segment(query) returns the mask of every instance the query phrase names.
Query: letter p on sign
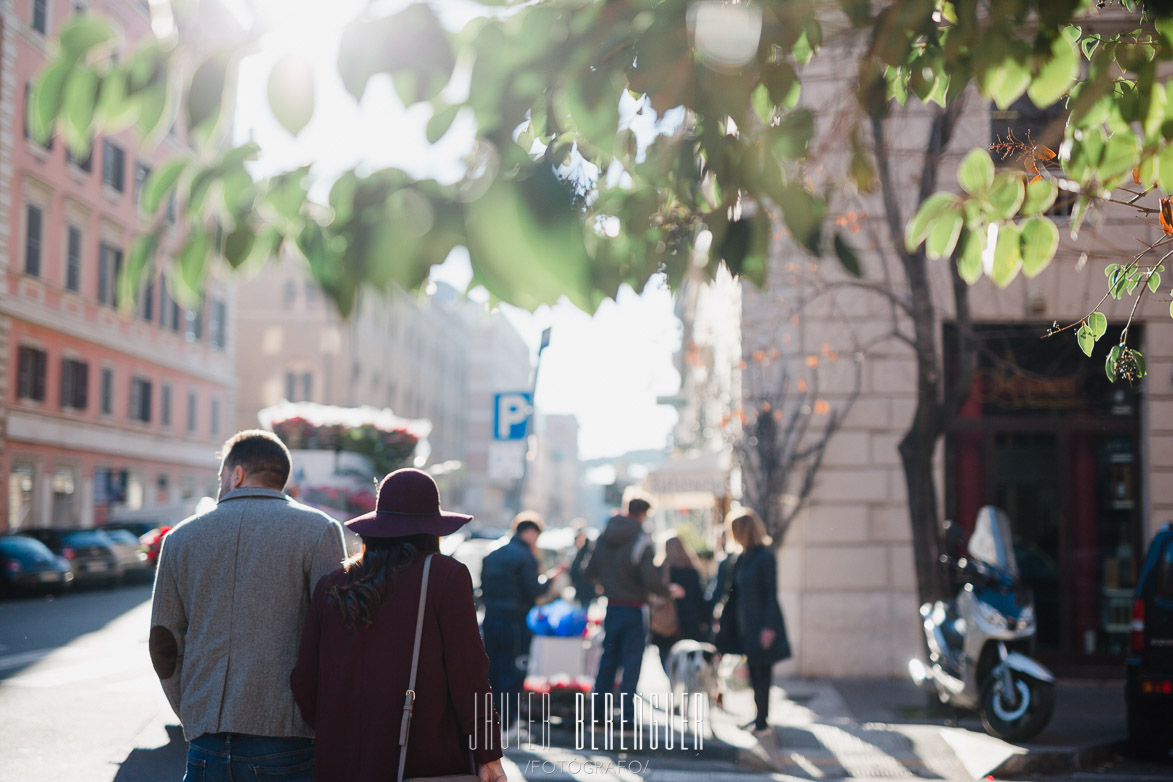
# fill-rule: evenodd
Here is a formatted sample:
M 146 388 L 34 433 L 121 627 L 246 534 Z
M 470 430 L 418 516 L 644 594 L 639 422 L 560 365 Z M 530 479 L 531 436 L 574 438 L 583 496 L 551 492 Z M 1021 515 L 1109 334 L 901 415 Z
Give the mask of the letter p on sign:
M 494 395 L 494 440 L 523 440 L 527 435 L 529 418 L 532 412 L 531 392 L 505 392 Z

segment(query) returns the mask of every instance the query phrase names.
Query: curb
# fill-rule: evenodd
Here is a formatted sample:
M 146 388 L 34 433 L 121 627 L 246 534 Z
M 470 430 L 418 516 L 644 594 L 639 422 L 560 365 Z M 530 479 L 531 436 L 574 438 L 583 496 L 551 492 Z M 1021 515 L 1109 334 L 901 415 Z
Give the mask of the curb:
M 1002 778 L 1031 774 L 1055 774 L 1082 771 L 1101 764 L 1111 759 L 1125 747 L 1125 740 L 1119 739 L 1074 747 L 1040 747 L 1028 748 L 1026 752 L 1010 756 L 988 773 L 991 777 Z

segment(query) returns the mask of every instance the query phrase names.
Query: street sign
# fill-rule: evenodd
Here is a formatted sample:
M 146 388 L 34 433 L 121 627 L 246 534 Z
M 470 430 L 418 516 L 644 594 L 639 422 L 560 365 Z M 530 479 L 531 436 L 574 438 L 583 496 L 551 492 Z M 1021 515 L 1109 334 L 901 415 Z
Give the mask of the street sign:
M 495 441 L 489 444 L 489 459 L 488 474 L 491 481 L 515 481 L 520 479 L 524 472 L 524 459 L 526 452 L 526 443 L 520 439 L 512 441 Z
M 497 393 L 494 398 L 494 416 L 493 439 L 508 441 L 525 439 L 528 433 L 528 425 L 532 410 L 532 397 L 530 392 L 518 391 Z

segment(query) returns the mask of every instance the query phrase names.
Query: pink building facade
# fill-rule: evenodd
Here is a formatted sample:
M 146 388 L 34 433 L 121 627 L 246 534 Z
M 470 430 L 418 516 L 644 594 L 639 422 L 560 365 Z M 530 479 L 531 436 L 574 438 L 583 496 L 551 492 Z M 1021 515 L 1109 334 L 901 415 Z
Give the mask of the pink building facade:
M 180 247 L 186 230 L 181 214 L 169 221 L 155 269 L 143 284 L 134 308 L 117 308 L 117 277 L 136 232 L 144 226 L 138 210 L 139 191 L 151 168 L 183 148 L 182 129 L 172 130 L 155 149 L 138 149 L 132 131 L 96 138 L 87 160 L 70 156 L 60 136 L 43 148 L 28 136 L 25 123 L 27 86 L 45 57 L 52 34 L 76 12 L 101 14 L 130 42 L 150 34 L 148 3 L 132 0 L 80 3 L 73 0 L 17 0 L 5 6 L 0 44 L 0 214 L 0 244 L 5 250 L 0 291 L 0 532 L 43 526 L 93 526 L 127 510 L 147 517 L 156 508 L 162 522 L 216 488 L 218 446 L 230 432 L 234 416 L 235 379 L 230 331 L 234 304 L 228 288 L 210 279 L 201 302 L 188 309 L 178 305 L 167 283 L 167 262 Z

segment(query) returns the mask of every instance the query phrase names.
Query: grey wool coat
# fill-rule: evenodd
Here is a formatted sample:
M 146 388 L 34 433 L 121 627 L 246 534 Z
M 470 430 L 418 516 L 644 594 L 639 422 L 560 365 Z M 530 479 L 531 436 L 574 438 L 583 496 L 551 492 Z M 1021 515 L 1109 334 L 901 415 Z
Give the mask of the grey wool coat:
M 339 566 L 344 556 L 342 529 L 337 521 L 272 489 L 241 488 L 227 493 L 212 511 L 183 520 L 166 537 L 159 556 L 153 599 L 149 648 L 154 668 L 189 741 L 206 733 L 232 732 L 275 737 L 311 737 L 315 734 L 298 712 L 289 684 L 312 591 L 320 578 Z

